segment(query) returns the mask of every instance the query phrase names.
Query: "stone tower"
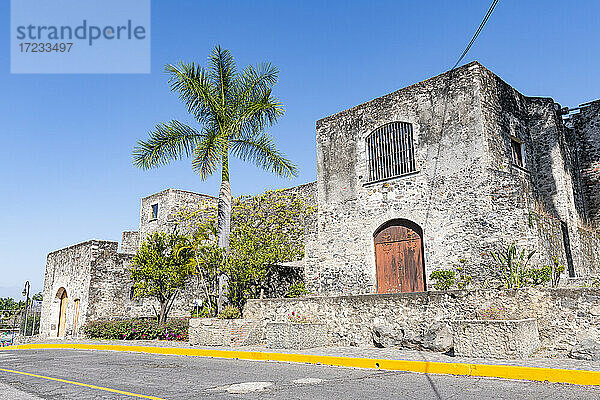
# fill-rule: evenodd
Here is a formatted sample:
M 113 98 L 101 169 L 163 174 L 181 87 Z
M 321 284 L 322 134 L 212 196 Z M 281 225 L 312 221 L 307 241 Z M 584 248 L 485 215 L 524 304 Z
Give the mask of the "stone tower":
M 579 167 L 582 180 L 585 203 L 586 215 L 589 223 L 596 227 L 600 227 L 600 99 L 592 102 L 581 105 L 579 113 L 572 115 L 572 124 L 577 142 L 577 148 L 579 155 Z

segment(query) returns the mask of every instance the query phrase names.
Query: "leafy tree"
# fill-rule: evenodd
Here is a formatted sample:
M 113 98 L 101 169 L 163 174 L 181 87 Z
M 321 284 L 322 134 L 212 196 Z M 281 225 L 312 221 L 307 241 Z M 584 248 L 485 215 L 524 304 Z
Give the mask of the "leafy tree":
M 219 247 L 228 249 L 231 218 L 231 190 L 229 180 L 229 155 L 235 156 L 245 161 L 252 161 L 259 167 L 282 176 L 291 177 L 297 174 L 296 166 L 282 155 L 276 147 L 272 138 L 265 130 L 276 122 L 284 112 L 282 104 L 272 95 L 272 89 L 277 80 L 278 70 L 267 62 L 257 67 L 250 66 L 238 73 L 233 57 L 229 51 L 216 46 L 209 57 L 207 69 L 193 63 L 183 63 L 166 66 L 172 91 L 177 93 L 199 125 L 198 129 L 175 120 L 158 124 L 145 141 L 139 141 L 133 152 L 134 164 L 143 169 L 153 168 L 184 157 L 192 157 L 192 168 L 199 173 L 201 180 L 205 179 L 221 167 L 221 187 L 219 193 L 217 233 Z
M 178 291 L 185 286 L 187 278 L 195 273 L 191 260 L 193 256 L 189 250 L 189 244 L 186 238 L 176 233 L 170 234 L 161 232 L 149 235 L 139 248 L 134 258 L 130 271 L 134 284 L 134 297 L 152 297 L 158 300 L 160 307 L 158 314 L 158 324 L 164 324 Z
M 42 301 L 43 299 L 43 297 L 42 292 L 37 292 L 37 293 L 33 295 L 32 300 L 37 301 Z
M 19 309 L 24 308 L 25 304 L 25 302 L 24 301 L 20 301 L 16 302 L 13 298 L 7 297 L 5 298 L 0 298 L 0 310 L 15 310 Z
M 223 272 L 225 257 L 224 250 L 217 245 L 216 236 L 216 229 L 213 221 L 201 221 L 196 223 L 194 232 L 188 238 L 188 248 L 193 256 L 192 263 L 196 272 L 200 278 L 201 289 L 204 297 L 203 312 L 206 316 L 211 317 L 216 316 L 218 312 L 218 301 L 219 279 Z M 184 217 L 184 221 L 189 221 L 194 219 L 194 215 L 191 214 Z
M 282 191 L 269 191 L 261 195 L 255 196 L 247 196 L 236 199 L 233 209 L 230 252 L 226 262 L 226 270 L 229 280 L 228 301 L 235 306 L 242 309 L 246 299 L 259 297 L 264 290 L 271 284 L 269 280 L 272 270 L 283 263 L 299 260 L 304 256 L 304 239 L 306 220 L 315 209 L 298 196 Z

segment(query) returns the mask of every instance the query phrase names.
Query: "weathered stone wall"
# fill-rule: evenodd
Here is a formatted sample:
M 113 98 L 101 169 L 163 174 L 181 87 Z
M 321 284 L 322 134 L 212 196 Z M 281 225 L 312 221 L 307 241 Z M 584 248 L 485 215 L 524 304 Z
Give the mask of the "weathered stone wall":
M 477 319 L 478 312 L 489 307 L 504 308 L 506 317 L 510 319 L 537 318 L 541 343 L 540 355 L 566 355 L 577 342 L 587 338 L 600 341 L 600 289 L 582 288 L 576 289 L 525 288 L 527 289 L 453 291 L 332 297 L 313 297 L 289 299 L 248 300 L 244 310 L 244 319 L 260 319 L 264 322 L 286 322 L 288 314 L 293 311 L 298 314 L 326 324 L 328 329 L 330 342 L 334 345 L 373 346 L 372 327 L 384 324 L 393 332 L 409 341 L 428 332 L 432 326 L 451 320 Z
M 512 236 L 521 247 L 529 247 L 537 251 L 534 262 L 547 263 L 543 254 L 554 253 L 568 268 L 571 275 L 582 274 L 586 269 L 580 249 L 580 241 L 577 229 L 585 214 L 582 192 L 577 164 L 577 153 L 573 145 L 572 133 L 565 127 L 560 116 L 556 111 L 559 107 L 551 98 L 525 97 L 488 70 L 483 69 L 482 80 L 484 121 L 488 135 L 491 174 L 496 178 L 490 181 L 493 208 L 500 211 L 493 225 L 496 239 L 505 241 Z M 542 236 L 535 238 L 535 232 L 528 232 L 523 218 L 534 214 L 551 216 L 563 225 L 553 230 L 557 240 L 548 241 L 547 232 L 537 229 Z M 510 145 L 511 137 L 523 142 L 524 166 L 520 168 L 512 163 Z M 549 243 L 558 244 L 562 247 L 547 247 Z M 562 238 L 564 229 L 568 244 Z
M 139 246 L 139 231 L 126 231 L 122 233 L 121 251 L 122 253 L 131 254 L 135 254 Z
M 196 217 L 206 219 L 210 217 L 214 218 L 216 214 L 217 199 L 211 196 L 175 189 L 168 189 L 161 192 L 143 198 L 141 202 L 139 235 L 141 243 L 149 234 L 160 231 L 171 233 L 173 229 L 177 226 L 179 233 L 185 234 L 193 226 L 188 223 L 183 223 L 180 213 L 185 211 L 194 212 Z M 158 218 L 152 220 L 152 205 L 158 204 Z
M 191 318 L 189 324 L 189 344 L 193 346 L 230 346 L 253 345 L 260 344 L 262 340 L 262 331 L 259 325 L 259 322 L 254 320 L 236 319 L 200 318 Z
M 584 265 L 586 265 L 586 269 L 582 275 L 583 276 L 600 277 L 600 231 L 593 229 L 581 227 L 579 230 L 579 235 L 581 239 L 581 247 L 580 249 Z
M 600 99 L 583 106 L 578 114 L 574 114 L 571 118 L 577 142 L 577 148 L 579 156 L 579 166 L 583 182 L 585 198 L 587 218 L 596 228 L 600 228 Z
M 325 324 L 277 322 L 271 322 L 266 324 L 265 333 L 266 344 L 268 348 L 281 349 L 294 349 L 299 350 L 327 346 L 328 342 L 327 326 Z
M 134 255 L 111 252 L 107 252 L 93 261 L 89 289 L 89 302 L 87 320 L 139 318 L 137 317 L 151 318 L 156 317 L 156 313 L 159 309 L 159 302 L 153 298 L 136 298 L 132 296 L 133 281 L 129 272 L 129 268 Z M 202 298 L 198 278 L 194 276 L 190 278 L 186 287 L 179 292 L 173 304 L 169 317 L 189 317 L 194 305 L 194 300 Z
M 321 294 L 353 294 L 374 292 L 376 282 L 373 234 L 382 224 L 392 219 L 402 218 L 415 222 L 423 229 L 426 272 L 426 280 L 431 270 L 450 267 L 460 258 L 467 258 L 470 270 L 476 273 L 481 267 L 481 254 L 485 248 L 488 235 L 486 220 L 490 212 L 489 199 L 482 190 L 489 179 L 486 172 L 486 142 L 482 130 L 480 96 L 476 77 L 480 68 L 479 64 L 469 64 L 454 71 L 453 76 L 443 74 L 318 121 L 317 127 L 318 221 L 318 244 L 308 255 L 306 278 L 311 290 Z M 417 171 L 409 175 L 377 183 L 369 183 L 365 139 L 376 128 L 395 121 L 412 123 Z
M 85 322 L 90 302 L 89 286 L 93 273 L 93 267 L 97 259 L 102 257 L 106 254 L 116 253 L 118 242 L 91 240 L 56 251 L 48 253 L 45 273 L 40 331 L 41 335 L 57 336 L 60 307 L 60 300 L 57 296 L 60 288 L 65 288 L 67 295 L 67 306 L 65 331 L 66 335 L 77 334 L 79 329 Z M 78 298 L 79 302 L 79 311 L 78 324 L 74 327 L 75 313 L 75 302 Z
M 78 335 L 86 321 L 104 319 L 119 319 L 143 317 L 152 318 L 156 316 L 155 310 L 159 309 L 158 301 L 151 298 L 131 298 L 133 283 L 128 269 L 135 254 L 117 253 L 118 242 L 92 240 L 50 253 L 48 256 L 45 275 L 41 319 L 41 335 L 57 336 L 60 306 L 59 289 L 64 288 L 68 294 L 65 331 L 66 336 Z M 198 277 L 191 277 L 186 286 L 177 296 L 170 313 L 170 317 L 188 317 L 194 306 L 195 300 L 201 298 Z M 75 327 L 75 300 L 79 300 L 78 323 Z
M 451 322 L 453 335 L 454 355 L 461 357 L 475 357 L 509 359 L 513 358 L 521 359 L 530 357 L 540 346 L 539 334 L 536 319 L 524 319 L 520 320 L 459 320 Z
M 529 215 L 527 235 L 527 249 L 536 251 L 535 258 L 530 266 L 535 266 L 535 264 L 544 265 L 552 265 L 555 259 L 560 264 L 565 266 L 564 278 L 568 277 L 568 264 L 566 256 L 563 232 L 561 221 L 550 215 L 540 212 L 530 211 Z
M 433 270 L 451 268 L 460 259 L 466 260 L 465 269 L 478 286 L 496 273 L 488 267 L 492 260 L 490 254 L 513 242 L 522 248 L 536 251 L 532 264 L 548 264 L 556 256 L 572 275 L 582 275 L 591 268 L 582 252 L 578 228 L 585 212 L 573 139 L 564 125 L 551 98 L 525 97 L 475 61 L 457 69 L 318 121 L 317 125 L 318 217 L 317 240 L 308 249 L 306 276 L 312 291 L 321 294 L 354 294 L 374 292 L 376 282 L 373 234 L 384 222 L 394 219 L 405 219 L 415 222 L 423 229 L 426 279 Z M 410 122 L 413 128 L 417 172 L 377 183 L 369 183 L 365 139 L 374 129 L 393 121 Z M 522 142 L 524 164 L 521 168 L 512 162 L 511 139 Z M 531 215 L 544 216 L 531 223 Z

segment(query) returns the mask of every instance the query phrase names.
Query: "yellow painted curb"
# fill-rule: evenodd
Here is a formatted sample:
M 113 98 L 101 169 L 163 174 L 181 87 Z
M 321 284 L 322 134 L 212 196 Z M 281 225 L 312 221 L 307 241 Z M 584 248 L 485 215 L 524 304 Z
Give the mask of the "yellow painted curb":
M 379 359 L 299 354 L 252 351 L 218 350 L 165 347 L 92 344 L 24 344 L 14 346 L 0 347 L 0 351 L 4 350 L 47 349 L 75 349 L 140 352 L 154 354 L 178 355 L 219 358 L 264 361 L 272 361 L 317 364 L 335 366 L 439 374 L 526 380 L 585 385 L 600 385 L 600 371 L 559 369 L 549 368 L 500 365 L 402 360 Z

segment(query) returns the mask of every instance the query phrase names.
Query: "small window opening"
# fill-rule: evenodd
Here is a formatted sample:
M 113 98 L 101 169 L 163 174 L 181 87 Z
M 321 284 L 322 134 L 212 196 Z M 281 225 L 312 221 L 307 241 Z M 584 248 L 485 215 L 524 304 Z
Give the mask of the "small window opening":
M 512 163 L 515 165 L 522 168 L 524 167 L 523 152 L 523 143 L 517 140 L 511 138 L 511 143 Z
M 151 219 L 157 219 L 158 217 L 158 204 L 153 204 L 152 207 Z
M 130 289 L 129 298 L 131 300 L 133 300 L 135 296 L 135 288 L 133 285 Z
M 382 126 L 371 133 L 366 139 L 366 150 L 368 158 L 368 181 L 373 182 L 396 177 L 415 172 L 416 168 L 412 124 L 404 122 L 393 122 Z

